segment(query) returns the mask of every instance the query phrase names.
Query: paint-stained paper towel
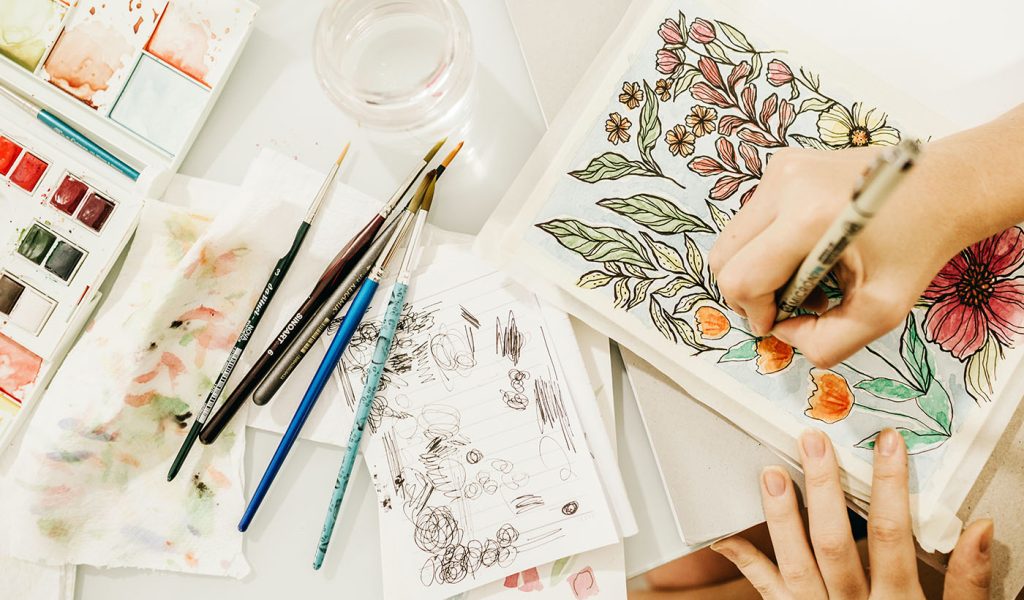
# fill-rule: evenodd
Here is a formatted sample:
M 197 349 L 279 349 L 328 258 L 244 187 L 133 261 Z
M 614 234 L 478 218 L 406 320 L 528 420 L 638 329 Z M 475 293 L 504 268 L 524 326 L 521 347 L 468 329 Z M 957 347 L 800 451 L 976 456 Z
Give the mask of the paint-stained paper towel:
M 170 484 L 165 480 L 169 465 L 276 262 L 292 239 L 281 230 L 294 231 L 304 211 L 293 198 L 226 188 L 215 200 L 224 209 L 212 220 L 163 203 L 149 202 L 124 269 L 103 311 L 66 359 L 27 430 L 0 494 L 5 531 L 0 531 L 0 553 L 51 564 L 71 563 L 110 567 L 138 567 L 242 577 L 249 571 L 236 525 L 243 508 L 244 417 L 236 420 L 213 446 L 196 446 L 178 477 Z

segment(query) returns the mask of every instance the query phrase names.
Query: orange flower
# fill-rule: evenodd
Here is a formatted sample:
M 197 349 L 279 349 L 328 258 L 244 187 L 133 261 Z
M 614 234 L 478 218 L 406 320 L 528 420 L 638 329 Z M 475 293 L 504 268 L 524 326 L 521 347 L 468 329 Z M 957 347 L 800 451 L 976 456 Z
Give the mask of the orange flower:
M 814 387 L 808 400 L 810 408 L 805 411 L 806 416 L 831 424 L 844 419 L 850 414 L 854 403 L 854 395 L 845 378 L 831 371 L 812 369 L 810 373 Z
M 772 374 L 781 371 L 786 368 L 791 364 L 794 354 L 792 347 L 773 336 L 759 339 L 756 344 L 756 352 L 758 356 L 756 360 L 758 372 L 762 374 Z
M 608 141 L 613 144 L 624 143 L 628 142 L 630 138 L 629 130 L 632 124 L 628 118 L 624 117 L 619 112 L 610 113 L 605 125 L 605 131 L 608 132 Z
M 719 310 L 710 306 L 703 306 L 698 308 L 695 314 L 695 318 L 697 326 L 702 338 L 710 340 L 716 340 L 721 338 L 730 331 L 731 325 L 727 317 Z

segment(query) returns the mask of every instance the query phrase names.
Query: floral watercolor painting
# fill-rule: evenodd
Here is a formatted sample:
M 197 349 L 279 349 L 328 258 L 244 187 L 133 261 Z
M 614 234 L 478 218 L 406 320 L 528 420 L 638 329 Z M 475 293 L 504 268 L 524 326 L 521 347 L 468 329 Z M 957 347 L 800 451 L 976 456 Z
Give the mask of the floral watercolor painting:
M 601 294 L 598 309 L 631 314 L 641 326 L 766 397 L 791 416 L 827 431 L 837 443 L 859 451 L 866 462 L 880 429 L 892 426 L 902 433 L 914 458 L 913 485 L 916 490 L 940 464 L 944 449 L 968 414 L 992 400 L 1001 366 L 1024 332 L 1024 232 L 1017 226 L 960 252 L 936 277 L 903 325 L 831 370 L 816 369 L 795 350 L 774 337 L 756 338 L 742 319 L 728 309 L 707 266 L 707 253 L 732 216 L 755 194 L 766 165 L 780 148 L 798 147 L 828 150 L 898 143 L 904 134 L 881 108 L 867 105 L 832 81 L 796 64 L 779 48 L 762 45 L 726 21 L 674 11 L 649 31 L 649 39 L 609 96 L 603 115 L 579 144 L 569 170 L 562 175 L 523 240 L 576 274 L 575 286 Z M 842 298 L 835 279 L 821 285 L 833 303 Z

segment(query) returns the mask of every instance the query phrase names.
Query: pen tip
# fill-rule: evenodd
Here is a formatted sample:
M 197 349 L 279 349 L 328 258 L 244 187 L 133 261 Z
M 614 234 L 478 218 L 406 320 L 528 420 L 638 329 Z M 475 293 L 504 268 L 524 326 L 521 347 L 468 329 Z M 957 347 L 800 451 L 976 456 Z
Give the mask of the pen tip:
M 464 144 L 464 141 L 460 141 L 458 145 L 452 150 L 442 162 L 441 165 L 446 168 L 449 166 L 452 161 L 462 148 Z
M 349 141 L 345 146 L 336 161 L 336 164 L 339 165 L 343 162 L 349 150 L 351 144 Z
M 436 143 L 424 157 L 423 160 L 428 163 L 430 162 L 447 141 L 448 137 L 444 137 Z

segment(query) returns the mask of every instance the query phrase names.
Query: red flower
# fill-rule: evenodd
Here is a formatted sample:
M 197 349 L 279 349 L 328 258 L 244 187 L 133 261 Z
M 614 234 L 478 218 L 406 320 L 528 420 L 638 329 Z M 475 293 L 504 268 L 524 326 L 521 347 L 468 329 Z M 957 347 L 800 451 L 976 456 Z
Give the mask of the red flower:
M 679 56 L 673 51 L 665 49 L 662 49 L 657 52 L 656 66 L 658 71 L 664 74 L 671 74 L 682 62 Z
M 705 44 L 715 40 L 716 36 L 716 31 L 713 24 L 701 18 L 697 18 L 691 25 L 689 31 L 690 37 L 700 43 Z
M 679 23 L 671 19 L 666 19 L 660 27 L 658 31 L 659 36 L 668 44 L 683 44 L 683 35 Z
M 790 68 L 783 62 L 777 59 L 768 62 L 767 71 L 767 78 L 770 84 L 777 87 L 788 84 L 792 81 L 794 77 Z
M 933 302 L 926 315 L 924 325 L 926 340 L 939 343 L 941 348 L 961 360 L 979 351 L 987 341 L 989 333 L 1003 346 L 1013 346 L 1017 338 L 1024 333 L 1024 278 L 1008 278 L 1024 264 L 1024 230 L 1016 226 L 966 248 L 947 263 L 924 292 L 922 297 Z

